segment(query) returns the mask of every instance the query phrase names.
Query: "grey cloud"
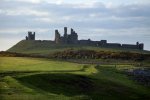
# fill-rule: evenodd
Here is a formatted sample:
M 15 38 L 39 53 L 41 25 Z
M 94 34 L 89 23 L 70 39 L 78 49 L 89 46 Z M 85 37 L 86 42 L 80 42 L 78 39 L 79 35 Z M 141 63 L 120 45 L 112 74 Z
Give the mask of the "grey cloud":
M 137 5 L 133 4 L 133 5 L 120 6 L 120 7 L 113 9 L 116 11 L 113 11 L 114 15 L 121 17 L 150 17 L 150 9 L 149 11 L 150 7 L 149 4 L 145 5 L 147 4 L 143 5 Z
M 68 4 L 64 3 L 59 5 L 50 3 L 43 2 L 39 3 L 19 2 L 11 0 L 0 0 L 0 38 L 6 38 L 10 36 L 15 38 L 13 39 L 15 39 L 19 40 L 24 38 L 24 34 L 29 30 L 38 32 L 37 33 L 37 38 L 40 39 L 53 39 L 54 35 L 54 29 L 58 28 L 60 31 L 63 30 L 62 27 L 67 26 L 70 28 L 73 27 L 78 33 L 80 37 L 78 38 L 87 38 L 91 37 L 93 39 L 107 39 L 112 41 L 121 42 L 121 40 L 127 41 L 134 42 L 137 40 L 145 42 L 147 46 L 147 48 L 150 43 L 148 41 L 150 36 L 146 36 L 149 34 L 150 20 L 149 21 L 150 15 L 150 5 L 148 4 L 132 4 L 128 5 L 112 6 L 108 7 L 108 6 L 100 2 L 97 2 L 91 6 L 84 5 L 80 4 Z M 124 36 L 128 36 L 132 37 L 128 40 L 129 39 L 124 39 Z
M 11 5 L 10 6 L 8 1 L 6 5 L 4 1 L 4 3 L 2 7 L 1 5 L 1 10 L 7 10 L 5 9 L 12 10 L 8 7 L 15 7 L 12 9 L 18 9 L 20 6 L 20 9 L 25 8 L 25 7 L 32 10 L 36 11 L 40 11 L 38 16 L 37 16 L 30 14 L 28 15 L 29 12 L 25 12 L 25 14 L 13 16 L 9 15 L 1 15 L 0 17 L 3 24 L 1 27 L 28 27 L 41 27 L 61 26 L 65 25 L 78 26 L 85 28 L 84 27 L 98 28 L 115 29 L 126 28 L 126 29 L 130 28 L 139 27 L 149 27 L 150 23 L 148 19 L 150 12 L 148 9 L 150 8 L 149 5 L 127 5 L 109 8 L 107 8 L 105 4 L 100 3 L 96 3 L 93 7 L 85 7 L 83 8 L 79 6 L 81 5 L 73 5 L 65 4 L 59 5 L 46 3 L 32 4 L 28 3 L 24 3 L 20 4 L 22 2 L 10 2 L 13 4 Z M 45 12 L 51 15 L 43 16 L 42 16 L 42 12 Z M 54 20 L 51 23 L 50 20 Z

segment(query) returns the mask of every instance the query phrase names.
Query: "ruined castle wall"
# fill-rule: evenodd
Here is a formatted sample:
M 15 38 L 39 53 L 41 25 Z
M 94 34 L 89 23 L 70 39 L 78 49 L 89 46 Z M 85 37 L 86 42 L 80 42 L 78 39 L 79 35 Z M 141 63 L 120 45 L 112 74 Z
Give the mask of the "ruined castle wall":
M 28 36 L 26 36 L 26 40 L 35 40 L 35 31 L 32 35 L 32 32 L 29 31 L 28 34 Z
M 143 50 L 144 46 L 144 44 L 139 44 L 139 43 L 138 41 L 135 45 L 129 44 L 122 44 L 122 45 L 119 43 L 107 43 L 107 40 L 95 41 L 91 41 L 90 39 L 86 40 L 78 40 L 78 35 L 71 27 L 71 34 L 67 34 L 67 27 L 64 27 L 64 34 L 62 37 L 59 33 L 58 30 L 55 30 L 55 43 L 64 44 L 76 44 L 87 45 L 92 46 L 107 47 L 120 48 L 135 49 L 139 49 Z
M 107 43 L 102 46 L 111 47 L 117 48 L 122 46 L 120 45 L 122 44 L 117 43 Z
M 67 38 L 67 43 L 70 44 L 77 44 L 78 42 L 78 37 L 77 33 L 71 33 L 73 34 L 69 34 Z
M 122 44 L 122 48 L 126 48 L 129 49 L 127 48 L 132 49 L 138 49 L 138 46 L 136 45 L 126 44 Z
M 82 45 L 86 45 L 90 44 L 91 41 L 87 40 L 79 40 L 78 43 Z
M 144 44 L 142 43 L 140 44 L 139 45 L 139 49 L 142 50 L 144 49 Z

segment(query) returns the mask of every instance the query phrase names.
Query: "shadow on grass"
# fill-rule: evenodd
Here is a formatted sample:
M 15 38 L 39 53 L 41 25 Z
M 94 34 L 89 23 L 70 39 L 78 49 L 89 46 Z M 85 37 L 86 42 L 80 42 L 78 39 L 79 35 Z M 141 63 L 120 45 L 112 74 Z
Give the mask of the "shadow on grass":
M 119 99 L 126 100 L 141 100 L 143 97 L 145 100 L 149 100 L 147 99 L 147 95 L 144 95 L 138 92 L 134 91 L 130 88 L 122 85 L 118 83 L 115 83 L 111 81 L 98 79 L 91 78 L 87 76 L 77 75 L 61 73 L 55 73 L 51 74 L 37 74 L 25 76 L 18 78 L 16 78 L 20 83 L 26 86 L 36 90 L 39 92 L 42 90 L 43 91 L 56 94 L 60 94 L 72 97 L 73 96 L 81 95 L 85 95 L 88 96 L 89 99 L 96 100 L 104 99 L 107 100 L 121 100 Z M 149 96 L 148 97 L 149 99 Z
M 82 94 L 87 94 L 90 92 L 88 91 L 93 91 L 94 84 L 92 80 L 92 79 L 89 78 L 85 76 L 69 74 L 62 74 L 56 73 L 58 74 L 39 74 L 27 76 L 21 77 L 22 78 L 17 78 L 17 80 L 18 80 L 24 85 L 26 85 L 32 88 L 34 88 L 39 89 L 44 91 L 53 93 L 58 94 L 63 94 L 69 96 L 77 95 Z
M 69 72 L 74 72 L 85 71 L 86 68 L 83 66 L 83 68 L 78 70 L 60 70 L 46 71 L 10 71 L 0 72 L 0 77 L 9 76 L 14 76 L 18 75 L 27 74 L 33 73 L 36 74 L 44 72 L 45 73 L 51 73 L 52 72 L 57 73 L 61 73 L 66 72 L 64 73 Z

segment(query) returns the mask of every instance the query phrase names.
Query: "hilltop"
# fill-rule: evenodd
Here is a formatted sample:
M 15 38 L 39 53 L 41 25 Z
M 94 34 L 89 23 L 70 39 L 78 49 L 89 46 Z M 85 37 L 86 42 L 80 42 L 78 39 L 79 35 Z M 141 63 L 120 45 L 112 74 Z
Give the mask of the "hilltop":
M 132 49 L 115 48 L 101 47 L 91 46 L 85 45 L 67 44 L 55 44 L 54 41 L 49 41 L 43 40 L 45 41 L 37 40 L 22 40 L 15 45 L 6 51 L 13 52 L 21 53 L 32 54 L 48 54 L 60 51 L 64 51 L 69 49 L 78 50 L 88 50 L 103 51 L 119 52 L 129 52 L 144 53 L 150 53 L 149 51 L 142 50 Z
M 115 48 L 130 49 L 134 49 L 143 50 L 144 48 L 144 43 L 135 42 L 137 43 L 135 44 L 128 44 L 112 43 L 108 43 L 107 40 L 94 41 L 90 39 L 90 38 L 86 40 L 87 39 L 82 40 L 84 39 L 80 40 L 78 39 L 78 35 L 75 30 L 71 28 L 70 33 L 69 35 L 67 32 L 67 27 L 64 27 L 64 33 L 62 37 L 60 33 L 56 28 L 55 33 L 55 39 L 53 40 L 52 41 L 53 44 L 59 44 L 64 45 L 62 44 L 69 45 L 76 45 L 89 46 L 104 47 L 111 48 Z M 29 41 L 31 40 L 35 40 L 35 32 L 28 31 L 28 36 L 25 37 L 25 40 Z
M 86 40 L 78 40 L 78 35 L 75 30 L 71 28 L 70 33 L 69 35 L 67 32 L 67 27 L 64 27 L 64 34 L 62 37 L 61 35 L 57 29 L 55 31 L 55 36 L 54 40 L 36 40 L 35 38 L 36 36 L 35 32 L 33 32 L 29 31 L 27 36 L 24 38 L 26 39 L 19 42 L 8 50 L 6 51 L 11 52 L 23 53 L 32 54 L 48 54 L 59 51 L 63 51 L 67 49 L 72 49 L 79 50 L 83 49 L 87 50 L 104 51 L 109 51 L 114 52 L 118 51 L 123 52 L 128 52 L 145 53 L 150 53 L 147 51 L 143 50 L 144 48 L 144 44 L 142 43 L 136 42 L 136 44 L 128 44 L 112 43 L 108 43 L 107 40 L 94 41 L 90 39 Z
M 90 50 L 101 51 L 122 52 L 126 52 L 143 53 L 150 53 L 149 51 L 147 51 L 143 50 L 144 46 L 144 44 L 142 43 L 136 42 L 136 44 L 128 44 L 112 43 L 108 43 L 107 40 L 93 41 L 91 39 L 85 40 L 78 40 L 78 35 L 75 30 L 71 28 L 70 32 L 72 33 L 68 34 L 67 31 L 67 27 L 64 27 L 64 34 L 62 37 L 61 35 L 57 29 L 55 31 L 55 39 L 53 40 L 36 40 L 35 37 L 35 32 L 30 32 L 29 30 L 27 37 L 26 35 L 25 40 L 22 40 L 15 45 L 6 51 L 11 52 L 21 53 L 32 54 L 50 54 L 56 52 L 64 51 L 69 49 L 78 50 Z

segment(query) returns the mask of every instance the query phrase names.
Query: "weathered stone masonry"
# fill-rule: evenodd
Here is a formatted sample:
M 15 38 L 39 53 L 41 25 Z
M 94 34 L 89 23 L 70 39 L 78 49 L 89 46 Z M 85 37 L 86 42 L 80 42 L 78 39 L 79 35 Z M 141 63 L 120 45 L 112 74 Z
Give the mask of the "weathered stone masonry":
M 144 46 L 144 44 L 142 43 L 136 42 L 136 44 L 128 44 L 112 43 L 107 43 L 107 40 L 93 41 L 89 39 L 87 40 L 78 40 L 78 35 L 71 27 L 71 31 L 70 29 L 71 33 L 69 35 L 67 32 L 67 27 L 64 27 L 64 34 L 65 35 L 61 36 L 58 30 L 55 30 L 55 36 L 54 43 L 57 44 L 71 44 L 84 45 L 93 46 L 104 47 L 119 48 L 134 49 L 138 49 L 143 50 Z M 35 40 L 35 31 L 32 35 L 32 32 L 28 32 L 28 36 L 26 36 L 26 40 Z

